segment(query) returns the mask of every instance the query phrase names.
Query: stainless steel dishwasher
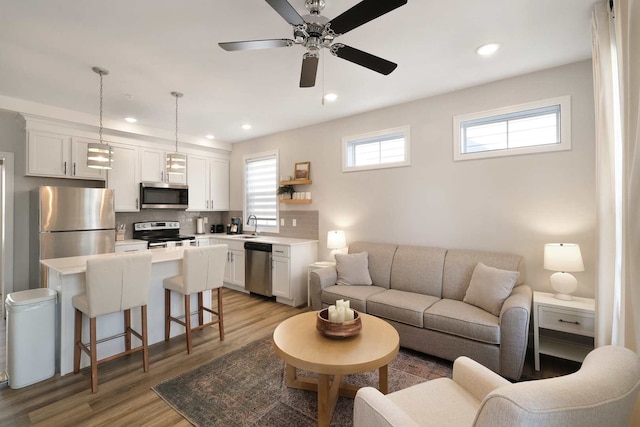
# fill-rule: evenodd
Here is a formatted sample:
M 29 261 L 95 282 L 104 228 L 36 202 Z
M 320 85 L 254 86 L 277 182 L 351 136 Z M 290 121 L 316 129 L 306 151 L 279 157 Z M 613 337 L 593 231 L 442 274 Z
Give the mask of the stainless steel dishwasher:
M 244 246 L 245 252 L 245 289 L 250 292 L 270 297 L 272 296 L 272 262 L 271 257 L 272 249 L 272 245 L 267 243 L 253 242 L 245 242 Z

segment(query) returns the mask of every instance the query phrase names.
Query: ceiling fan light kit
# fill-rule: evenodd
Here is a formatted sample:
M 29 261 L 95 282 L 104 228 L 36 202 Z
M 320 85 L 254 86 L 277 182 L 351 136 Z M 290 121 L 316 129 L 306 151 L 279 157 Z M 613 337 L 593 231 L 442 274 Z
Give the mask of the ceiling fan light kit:
M 219 43 L 220 47 L 228 51 L 236 51 L 285 47 L 289 47 L 295 44 L 304 46 L 307 51 L 303 56 L 300 80 L 300 87 L 314 87 L 316 79 L 320 50 L 325 47 L 335 56 L 387 76 L 397 68 L 397 64 L 379 57 L 341 43 L 332 44 L 336 38 L 405 4 L 408 0 L 364 0 L 330 21 L 320 14 L 325 6 L 325 0 L 306 0 L 305 5 L 310 13 L 302 18 L 287 0 L 265 0 L 275 11 L 293 27 L 293 39 L 277 39 L 224 42 Z

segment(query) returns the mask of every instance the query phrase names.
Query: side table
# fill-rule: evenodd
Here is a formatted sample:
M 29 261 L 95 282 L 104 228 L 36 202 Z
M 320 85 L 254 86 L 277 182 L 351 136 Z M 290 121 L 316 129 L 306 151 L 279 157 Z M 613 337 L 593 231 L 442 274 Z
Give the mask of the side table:
M 569 339 L 578 336 L 594 338 L 595 326 L 595 299 L 575 297 L 570 301 L 555 299 L 554 294 L 535 291 L 533 297 L 534 335 L 534 362 L 536 371 L 540 371 L 540 353 L 579 362 L 583 362 L 584 358 L 593 348 L 593 341 L 589 344 Z
M 335 266 L 335 261 L 319 261 L 308 265 L 308 280 L 307 285 L 308 283 L 307 296 L 307 305 L 311 307 L 310 286 L 310 273 L 315 270 L 330 266 Z

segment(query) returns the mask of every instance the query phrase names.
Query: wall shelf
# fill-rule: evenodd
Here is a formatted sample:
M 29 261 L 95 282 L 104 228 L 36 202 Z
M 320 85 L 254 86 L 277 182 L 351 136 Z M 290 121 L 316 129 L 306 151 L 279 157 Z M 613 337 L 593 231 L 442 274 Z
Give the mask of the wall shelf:
M 312 184 L 312 180 L 308 179 L 300 179 L 298 180 L 280 181 L 279 185 L 283 186 L 286 185 L 308 185 Z
M 310 204 L 312 203 L 312 199 L 280 199 L 279 202 L 283 204 Z

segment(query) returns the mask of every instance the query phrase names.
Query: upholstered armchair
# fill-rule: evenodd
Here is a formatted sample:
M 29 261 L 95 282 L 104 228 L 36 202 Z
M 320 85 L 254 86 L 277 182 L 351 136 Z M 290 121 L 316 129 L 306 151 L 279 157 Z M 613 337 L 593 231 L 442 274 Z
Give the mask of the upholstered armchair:
M 370 387 L 361 388 L 357 393 L 354 404 L 354 427 L 390 426 L 489 426 L 493 427 L 532 426 L 538 427 L 547 426 L 579 427 L 592 426 L 627 426 L 640 390 L 640 360 L 637 354 L 623 347 L 605 346 L 594 350 L 587 356 L 578 372 L 560 377 L 512 384 L 488 369 L 466 357 L 455 359 L 452 379 L 443 378 L 430 381 L 385 395 Z

